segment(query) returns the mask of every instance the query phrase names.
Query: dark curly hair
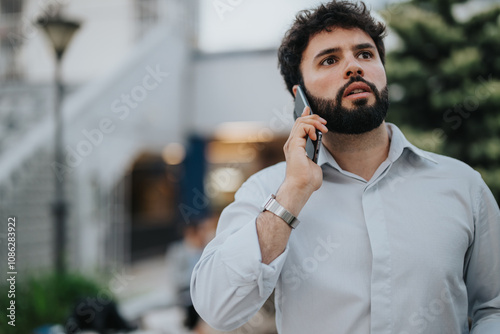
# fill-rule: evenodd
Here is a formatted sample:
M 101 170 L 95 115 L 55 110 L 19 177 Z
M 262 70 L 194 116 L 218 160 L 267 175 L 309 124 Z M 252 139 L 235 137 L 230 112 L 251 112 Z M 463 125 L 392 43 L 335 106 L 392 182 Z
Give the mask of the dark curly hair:
M 368 34 L 373 40 L 380 56 L 382 63 L 385 64 L 385 48 L 383 40 L 386 34 L 386 28 L 384 24 L 375 20 L 363 2 L 358 3 L 354 3 L 347 1 L 335 1 L 323 4 L 312 10 L 306 10 L 300 11 L 297 15 L 294 23 L 284 36 L 282 43 L 278 51 L 278 58 L 280 71 L 285 81 L 288 90 L 293 95 L 292 87 L 296 84 L 303 84 L 303 80 L 300 68 L 303 52 L 307 48 L 310 38 L 323 31 L 332 31 L 332 29 L 338 27 L 348 29 L 359 28 Z

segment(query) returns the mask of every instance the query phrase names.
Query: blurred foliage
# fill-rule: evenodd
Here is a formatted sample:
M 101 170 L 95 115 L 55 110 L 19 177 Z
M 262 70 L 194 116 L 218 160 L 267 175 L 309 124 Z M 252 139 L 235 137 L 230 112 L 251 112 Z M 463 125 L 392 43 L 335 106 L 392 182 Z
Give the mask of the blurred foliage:
M 15 298 L 9 298 L 7 293 L 9 286 L 4 283 L 0 286 L 0 306 L 4 311 L 8 308 L 11 300 L 15 300 L 16 316 L 15 327 L 8 325 L 9 318 L 5 321 L 0 321 L 0 333 L 10 334 L 11 333 L 27 334 L 32 333 L 34 329 L 43 325 L 52 324 L 59 324 L 64 326 L 73 309 L 80 298 L 91 296 L 96 296 L 105 289 L 95 281 L 77 273 L 68 273 L 61 275 L 52 273 L 30 277 L 20 281 L 18 276 L 15 285 Z
M 466 20 L 458 20 L 454 15 L 456 7 L 473 4 L 478 2 L 467 3 L 463 0 L 414 0 L 390 5 L 381 13 L 390 28 L 400 39 L 400 47 L 387 55 L 386 66 L 391 98 L 391 106 L 388 120 L 401 126 L 416 145 L 428 150 L 454 157 L 467 163 L 480 172 L 500 203 L 500 56 L 500 5 L 496 4 L 478 13 L 471 13 Z

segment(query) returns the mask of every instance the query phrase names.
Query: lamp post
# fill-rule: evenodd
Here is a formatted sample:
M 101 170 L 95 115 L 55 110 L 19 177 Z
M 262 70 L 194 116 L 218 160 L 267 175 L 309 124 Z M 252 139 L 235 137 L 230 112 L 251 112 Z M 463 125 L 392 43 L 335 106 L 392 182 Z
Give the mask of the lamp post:
M 64 155 L 63 148 L 63 117 L 61 108 L 63 97 L 63 84 L 61 74 L 61 63 L 64 53 L 74 34 L 81 25 L 77 22 L 66 20 L 58 15 L 53 17 L 40 19 L 36 22 L 43 30 L 50 41 L 55 52 L 56 60 L 54 78 L 56 87 L 54 112 L 55 124 L 54 149 L 54 155 L 56 166 L 62 166 Z M 64 273 L 66 267 L 64 258 L 66 233 L 67 203 L 66 203 L 64 187 L 64 176 L 56 173 L 54 201 L 52 207 L 52 212 L 54 220 L 55 234 L 55 268 L 58 274 Z

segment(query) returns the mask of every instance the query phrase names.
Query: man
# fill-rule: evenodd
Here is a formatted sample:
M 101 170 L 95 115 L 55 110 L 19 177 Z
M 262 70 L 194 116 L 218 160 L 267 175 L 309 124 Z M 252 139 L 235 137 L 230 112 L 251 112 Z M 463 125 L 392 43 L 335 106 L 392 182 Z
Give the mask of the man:
M 207 322 L 217 328 L 230 330 L 239 327 L 254 314 L 275 289 L 276 320 L 279 333 L 294 334 L 314 333 L 359 334 L 469 333 L 468 315 L 472 321 L 472 334 L 500 334 L 500 213 L 493 196 L 476 171 L 456 160 L 420 150 L 408 142 L 397 127 L 384 121 L 388 106 L 383 41 L 385 27 L 372 19 L 364 4 L 335 1 L 300 14 L 282 42 L 279 52 L 280 68 L 288 88 L 295 96 L 298 84 L 303 85 L 315 116 L 306 108 L 293 127 L 284 148 L 286 161 L 262 171 L 251 177 L 236 194 L 234 203 L 226 208 L 220 219 L 216 238 L 207 246 L 193 273 L 191 287 L 195 307 Z M 305 154 L 306 135 L 316 140 L 315 130 L 323 131 L 323 145 L 316 165 Z M 266 200 L 271 193 L 276 197 Z

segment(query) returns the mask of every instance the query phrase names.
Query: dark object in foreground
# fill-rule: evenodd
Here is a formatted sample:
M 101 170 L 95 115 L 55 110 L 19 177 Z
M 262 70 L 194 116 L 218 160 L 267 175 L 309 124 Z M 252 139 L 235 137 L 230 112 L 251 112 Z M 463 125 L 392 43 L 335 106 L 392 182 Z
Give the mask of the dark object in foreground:
M 137 329 L 137 327 L 128 323 L 119 313 L 115 303 L 112 301 L 107 301 L 106 304 L 92 302 L 91 297 L 86 299 L 82 299 L 76 303 L 71 316 L 67 320 L 65 328 L 67 334 L 72 334 L 81 332 L 83 330 L 93 330 L 101 334 L 117 331 L 131 331 Z

